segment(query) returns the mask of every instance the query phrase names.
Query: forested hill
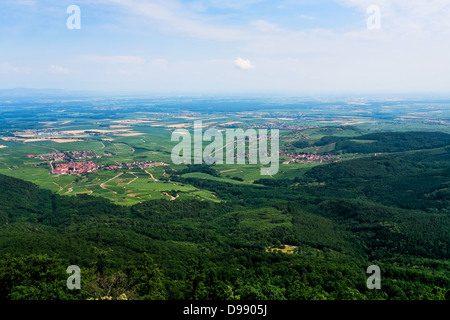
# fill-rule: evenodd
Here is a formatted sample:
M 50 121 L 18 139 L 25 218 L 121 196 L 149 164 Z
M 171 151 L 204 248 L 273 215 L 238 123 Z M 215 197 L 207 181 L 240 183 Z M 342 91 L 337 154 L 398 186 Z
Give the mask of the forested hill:
M 52 211 L 53 203 L 53 195 L 49 190 L 42 189 L 31 183 L 4 175 L 0 175 L 0 224 L 3 224 L 16 221 L 20 219 L 24 219 L 29 220 L 34 218 L 36 219 L 50 213 Z
M 152 200 L 129 207 L 116 205 L 104 198 L 81 195 L 67 197 L 54 194 L 22 180 L 0 175 L 0 299 L 84 299 L 104 297 L 138 299 L 444 299 L 450 297 L 450 259 L 449 169 L 448 150 L 444 147 L 433 150 L 357 159 L 315 167 L 296 179 L 261 179 L 253 185 L 233 184 L 214 180 L 177 177 L 173 178 L 216 193 L 223 201 L 219 203 L 195 200 Z M 382 290 L 367 290 L 365 269 L 374 263 L 382 269 Z M 68 265 L 79 265 L 82 271 L 82 290 L 69 291 L 66 287 Z
M 383 153 L 402 152 L 411 150 L 432 149 L 443 147 L 450 145 L 450 135 L 442 132 L 380 132 L 378 133 L 372 133 L 354 137 L 325 136 L 315 143 L 316 146 L 323 146 L 331 144 L 335 144 L 334 150 L 349 153 Z
M 79 215 L 88 215 L 95 216 L 105 214 L 117 215 L 123 214 L 129 210 L 120 206 L 113 205 L 109 200 L 98 197 L 87 197 L 82 195 L 73 198 L 57 195 L 48 190 L 39 188 L 38 186 L 32 183 L 0 174 L 0 223 L 3 225 L 8 223 L 19 222 L 42 223 L 52 225 L 56 225 L 59 223 L 68 223 L 71 217 Z

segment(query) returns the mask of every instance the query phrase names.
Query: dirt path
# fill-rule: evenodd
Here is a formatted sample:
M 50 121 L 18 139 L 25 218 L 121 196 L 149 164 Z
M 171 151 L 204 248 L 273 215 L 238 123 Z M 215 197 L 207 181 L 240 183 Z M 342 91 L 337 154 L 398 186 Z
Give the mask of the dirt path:
M 220 151 L 225 148 L 229 145 L 236 143 L 237 140 L 234 140 L 234 141 L 227 144 L 226 144 L 220 148 L 216 150 L 215 150 L 208 156 L 211 156 L 212 158 L 213 154 L 214 154 L 219 151 Z
M 13 170 L 12 169 L 11 166 L 10 168 L 8 164 L 4 162 L 0 162 L 0 163 L 5 165 L 9 170 Z
M 54 182 L 52 183 L 56 185 L 60 188 L 58 192 L 61 192 L 63 189 L 63 187 L 57 183 L 53 181 Z
M 50 147 L 43 146 L 39 145 L 32 144 L 28 144 L 26 145 L 33 146 L 43 148 L 50 149 L 57 153 L 61 152 L 60 151 L 54 148 Z
M 161 193 L 166 196 L 171 197 L 170 201 L 171 200 L 172 201 L 179 197 L 179 194 L 176 195 L 176 197 L 174 197 L 170 195 L 166 192 Z
M 153 174 L 151 173 L 146 170 L 144 171 L 151 176 L 149 177 L 156 182 L 160 180 L 157 179 L 153 177 L 155 176 L 151 175 Z
M 57 185 L 61 188 L 59 192 L 60 192 L 64 189 L 68 187 L 74 183 L 74 181 L 73 181 L 68 184 L 64 186 L 60 186 L 59 184 Z M 65 195 L 67 193 L 71 193 L 73 191 L 73 187 L 70 187 L 66 193 L 65 191 Z
M 105 182 L 100 184 L 100 187 L 103 189 L 108 190 L 114 193 L 115 194 L 117 194 L 117 192 L 107 188 L 106 185 L 109 182 L 117 178 L 123 174 L 125 173 L 123 172 L 120 173 L 114 177 L 110 179 Z
M 269 174 L 269 170 L 268 168 L 266 172 L 268 176 L 269 175 L 272 179 L 273 176 Z
M 128 194 L 126 195 L 127 197 L 136 198 L 143 201 L 143 199 L 135 194 Z
M 136 177 L 135 178 L 126 184 L 127 185 L 123 187 L 126 188 L 126 186 L 127 186 L 136 180 L 137 178 L 138 180 L 138 176 L 135 175 L 135 172 L 128 172 L 132 175 Z

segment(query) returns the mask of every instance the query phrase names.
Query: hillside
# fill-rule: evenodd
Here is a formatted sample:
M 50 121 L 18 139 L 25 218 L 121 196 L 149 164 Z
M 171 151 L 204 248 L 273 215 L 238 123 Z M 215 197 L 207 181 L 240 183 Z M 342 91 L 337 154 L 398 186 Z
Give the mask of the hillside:
M 324 146 L 334 144 L 334 152 L 353 153 L 386 153 L 401 152 L 413 150 L 428 149 L 433 149 L 448 146 L 450 143 L 450 135 L 442 132 L 378 132 L 352 137 L 348 137 L 326 136 L 315 142 L 315 146 Z
M 416 161 L 407 153 L 389 157 L 364 158 L 311 168 L 302 178 L 279 180 L 262 179 L 253 185 L 243 185 L 216 180 L 177 176 L 172 178 L 213 192 L 226 201 L 215 202 L 190 199 L 148 201 L 128 207 L 117 205 L 103 198 L 84 195 L 66 197 L 57 195 L 24 181 L 0 175 L 0 210 L 2 219 L 0 237 L 2 257 L 0 268 L 0 299 L 83 299 L 108 295 L 118 298 L 123 292 L 131 299 L 389 299 L 445 299 L 449 294 L 449 220 L 447 191 L 449 178 L 448 162 L 424 161 L 436 157 L 435 150 L 428 155 L 417 154 L 421 161 Z M 70 264 L 80 265 L 84 279 L 82 290 L 70 293 L 62 284 L 67 277 L 63 270 Z M 372 264 L 378 264 L 383 270 L 383 290 L 370 291 L 366 287 L 365 268 Z M 11 274 L 12 268 L 24 276 L 17 278 Z M 47 278 L 32 276 L 48 272 Z M 441 150 L 438 160 L 446 159 Z M 277 253 L 289 247 L 288 253 Z

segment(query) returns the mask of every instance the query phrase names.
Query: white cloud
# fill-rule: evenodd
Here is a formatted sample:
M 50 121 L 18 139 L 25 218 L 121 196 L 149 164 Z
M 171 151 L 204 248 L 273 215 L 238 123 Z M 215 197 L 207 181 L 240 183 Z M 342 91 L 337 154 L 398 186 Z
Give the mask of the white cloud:
M 19 70 L 18 68 L 14 66 L 9 63 L 2 63 L 4 64 L 0 64 L 0 73 L 5 74 L 11 73 L 15 73 L 19 72 Z
M 172 0 L 155 0 L 151 1 L 135 0 L 111 0 L 110 2 L 120 5 L 133 14 L 142 16 L 151 19 L 150 21 L 158 23 L 162 31 L 166 33 L 180 33 L 202 39 L 224 40 L 226 41 L 241 40 L 246 37 L 246 33 L 237 27 L 222 26 L 211 23 L 210 17 L 197 14 L 189 10 L 189 6 L 183 6 L 180 2 Z
M 152 65 L 157 67 L 166 68 L 168 67 L 169 63 L 166 59 L 160 58 L 158 58 L 151 61 Z
M 26 73 L 30 73 L 30 69 L 22 67 L 19 67 L 8 62 L 3 62 L 5 63 L 0 64 L 0 74 L 11 74 Z
M 144 59 L 138 56 L 109 56 L 89 55 L 82 55 L 84 56 L 79 56 L 80 59 L 85 61 L 101 63 L 118 64 L 141 64 L 146 63 Z
M 264 20 L 254 20 L 256 21 L 252 21 L 250 25 L 255 29 L 258 31 L 268 33 L 270 33 L 282 31 L 282 27 L 281 29 L 278 25 L 271 23 L 270 23 Z
M 52 64 L 51 66 L 50 64 L 50 69 L 53 73 L 68 74 L 70 71 L 68 69 L 63 67 L 59 65 Z
M 251 69 L 255 67 L 252 65 L 250 60 L 243 59 L 239 57 L 238 58 L 234 60 L 235 66 L 239 68 L 240 69 Z
M 13 1 L 8 1 L 7 4 L 17 5 L 26 6 L 36 6 L 36 1 L 32 0 L 17 0 Z
M 316 20 L 316 17 L 302 14 L 301 14 L 297 16 L 300 17 L 298 18 L 305 20 Z
M 263 0 L 208 0 L 211 4 L 212 5 L 219 8 L 226 8 L 238 10 L 241 10 L 254 4 L 259 3 Z

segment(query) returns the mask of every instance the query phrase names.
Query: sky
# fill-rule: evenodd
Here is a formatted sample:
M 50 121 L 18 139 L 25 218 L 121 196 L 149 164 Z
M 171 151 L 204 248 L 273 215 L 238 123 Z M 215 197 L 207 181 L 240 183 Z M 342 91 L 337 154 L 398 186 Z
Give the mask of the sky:
M 161 0 L 0 0 L 0 89 L 19 88 L 55 88 L 71 90 L 96 90 L 118 92 L 169 93 L 282 93 L 298 95 L 314 93 L 450 93 L 450 0 Z M 66 12 L 73 4 L 80 9 L 79 20 L 73 20 L 74 11 Z M 79 28 L 69 29 L 68 25 L 80 20 Z

